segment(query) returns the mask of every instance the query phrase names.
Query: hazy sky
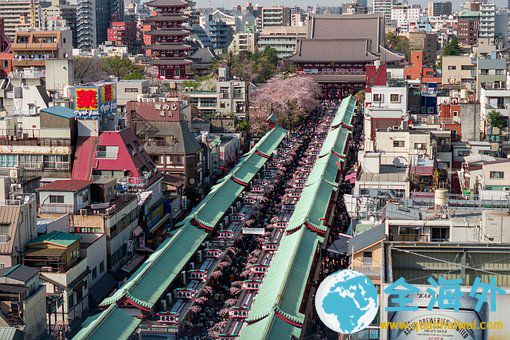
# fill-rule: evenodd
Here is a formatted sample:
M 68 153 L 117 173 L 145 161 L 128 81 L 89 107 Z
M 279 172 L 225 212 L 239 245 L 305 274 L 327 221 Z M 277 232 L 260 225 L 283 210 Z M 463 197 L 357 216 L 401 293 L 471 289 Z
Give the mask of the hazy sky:
M 252 4 L 258 4 L 263 6 L 274 5 L 297 5 L 305 8 L 308 5 L 314 5 L 318 4 L 322 6 L 341 6 L 342 3 L 352 1 L 348 0 L 339 1 L 337 0 L 252 0 Z M 242 4 L 249 1 L 233 0 L 196 0 L 196 7 L 202 8 L 210 6 L 217 7 L 232 8 L 233 5 Z M 420 4 L 423 6 L 427 4 L 429 0 L 409 0 L 409 4 Z M 499 7 L 506 7 L 508 2 L 505 0 L 495 0 L 496 5 Z M 461 2 L 465 2 L 460 0 L 452 0 L 454 9 L 459 8 Z M 369 4 L 373 0 L 368 0 Z

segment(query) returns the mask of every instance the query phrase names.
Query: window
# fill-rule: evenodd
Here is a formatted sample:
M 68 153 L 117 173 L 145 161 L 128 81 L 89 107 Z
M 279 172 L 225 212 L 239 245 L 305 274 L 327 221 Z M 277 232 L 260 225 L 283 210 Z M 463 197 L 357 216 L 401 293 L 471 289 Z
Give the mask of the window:
M 4 154 L 0 155 L 0 167 L 16 167 L 18 164 L 18 156 L 16 155 L 7 154 Z
M 69 168 L 69 155 L 44 155 L 43 158 L 43 164 L 44 168 L 49 169 L 64 170 L 68 170 Z
M 474 70 L 474 66 L 472 65 L 462 65 L 461 68 L 461 70 Z
M 400 95 L 398 94 L 390 94 L 390 102 L 395 103 L 399 103 L 400 101 Z
M 93 280 L 96 279 L 97 275 L 97 267 L 94 267 L 92 270 L 92 278 Z
M 366 258 L 372 258 L 372 251 L 364 251 L 363 253 L 363 257 Z
M 393 147 L 403 147 L 405 146 L 405 142 L 403 141 L 393 141 Z
M 96 158 L 98 158 L 117 159 L 118 151 L 118 146 L 102 146 L 100 145 L 96 147 Z
M 53 204 L 63 204 L 64 202 L 64 196 L 62 195 L 50 195 L 49 198 L 50 203 Z
M 431 233 L 431 241 L 434 242 L 441 242 L 448 241 L 449 237 L 449 228 L 432 228 Z
M 448 70 L 456 70 L 456 66 L 448 66 Z
M 383 100 L 383 95 L 381 94 L 373 94 L 373 101 L 376 102 L 382 102 Z
M 0 234 L 4 234 L 7 235 L 9 234 L 10 224 L 11 223 L 0 223 Z
M 125 93 L 129 93 L 138 92 L 138 88 L 125 88 Z
M 104 272 L 104 261 L 101 261 L 99 265 L 99 271 L 100 273 Z
M 68 297 L 68 309 L 72 309 L 74 305 L 74 293 L 71 293 Z
M 503 75 L 503 70 L 496 70 L 495 73 L 497 75 Z
M 469 150 L 459 150 L 458 152 L 458 156 L 461 157 L 469 156 L 470 152 Z
M 133 147 L 129 144 L 127 144 L 127 147 L 129 152 L 132 156 L 136 155 L 136 153 Z
M 493 179 L 504 179 L 504 172 L 502 171 L 490 171 L 490 178 Z
M 78 248 L 77 248 L 73 250 L 71 254 L 71 259 L 74 259 L 78 257 L 79 253 L 79 252 Z

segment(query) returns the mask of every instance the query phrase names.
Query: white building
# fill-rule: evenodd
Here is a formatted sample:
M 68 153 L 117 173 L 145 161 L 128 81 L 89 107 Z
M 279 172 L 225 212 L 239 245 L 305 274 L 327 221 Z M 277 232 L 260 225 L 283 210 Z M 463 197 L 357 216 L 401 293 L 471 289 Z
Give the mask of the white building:
M 397 26 L 400 30 L 400 31 L 405 32 L 409 31 L 409 24 L 418 22 L 420 18 L 421 10 L 421 5 L 398 4 L 393 6 L 391 10 L 391 20 L 396 22 Z
M 375 0 L 373 1 L 372 12 L 375 13 L 383 13 L 386 20 L 390 20 L 391 18 L 391 10 L 396 1 L 393 0 Z

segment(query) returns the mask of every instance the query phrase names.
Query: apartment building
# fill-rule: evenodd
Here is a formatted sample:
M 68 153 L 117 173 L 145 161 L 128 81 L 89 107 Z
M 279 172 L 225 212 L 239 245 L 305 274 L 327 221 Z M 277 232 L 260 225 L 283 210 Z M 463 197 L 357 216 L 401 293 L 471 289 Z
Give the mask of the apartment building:
M 291 13 L 290 8 L 281 6 L 274 6 L 272 7 L 263 7 L 261 14 L 261 26 L 262 30 L 263 30 L 269 27 L 282 26 L 289 26 L 290 24 Z
M 18 30 L 15 34 L 12 46 L 12 51 L 14 56 L 13 63 L 14 70 L 18 70 L 26 68 L 34 68 L 43 70 L 45 66 L 45 61 L 49 59 L 66 59 L 72 56 L 73 41 L 72 32 L 66 28 L 59 30 L 47 31 L 30 29 L 22 31 Z
M 306 38 L 308 30 L 306 26 L 280 26 L 276 27 L 270 27 L 263 29 L 258 38 L 258 47 L 260 51 L 267 47 L 274 48 L 278 53 L 278 57 L 281 59 L 292 56 L 296 50 L 297 40 L 300 38 Z
M 233 38 L 231 43 L 228 49 L 229 53 L 232 53 L 236 55 L 243 51 L 254 53 L 257 48 L 257 35 L 254 33 L 236 33 Z
M 372 5 L 372 12 L 375 13 L 380 13 L 384 15 L 385 20 L 391 20 L 391 10 L 395 4 L 395 0 L 373 0 Z
M 428 2 L 427 11 L 428 16 L 431 17 L 448 16 L 452 14 L 452 2 L 450 1 L 442 1 L 438 2 L 430 1 L 432 2 Z
M 46 318 L 46 306 L 45 289 L 40 280 L 38 270 L 22 265 L 17 265 L 0 269 L 0 303 L 2 306 L 0 313 L 3 328 L 11 329 L 12 339 L 34 339 L 43 337 L 47 329 Z M 3 338 L 7 332 L 4 331 Z
M 33 3 L 35 7 L 35 18 L 31 19 L 31 0 L 2 0 L 0 3 L 0 18 L 4 18 L 5 32 L 10 39 L 14 40 L 15 35 L 21 23 L 20 17 L 24 15 L 28 17 L 30 21 L 34 20 L 35 24 L 35 27 L 39 28 L 41 24 L 40 20 L 41 16 L 41 0 L 34 0 Z
M 470 55 L 463 55 L 461 56 L 443 56 L 441 65 L 442 71 L 441 73 L 442 77 L 442 84 L 444 85 L 448 84 L 455 85 L 469 84 L 474 85 L 476 64 L 473 59 Z

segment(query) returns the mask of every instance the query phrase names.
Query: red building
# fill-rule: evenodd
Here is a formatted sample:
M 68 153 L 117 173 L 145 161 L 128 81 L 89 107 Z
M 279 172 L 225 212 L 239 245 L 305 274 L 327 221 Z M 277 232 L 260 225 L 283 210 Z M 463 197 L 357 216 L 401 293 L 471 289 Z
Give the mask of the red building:
M 91 180 L 93 176 L 114 177 L 121 179 L 127 179 L 131 185 L 139 185 L 142 189 L 151 186 L 155 181 L 161 177 L 150 157 L 144 149 L 132 129 L 126 128 L 119 131 L 107 131 L 101 132 L 99 136 L 79 137 L 79 139 L 72 171 L 72 179 L 79 180 Z
M 4 32 L 4 19 L 0 17 L 0 78 L 5 78 L 9 75 L 12 70 L 12 65 L 13 55 L 11 52 L 11 43 L 9 39 Z
M 111 27 L 107 31 L 107 35 L 108 41 L 112 43 L 115 46 L 127 46 L 129 52 L 133 51 L 135 46 L 134 44 L 137 39 L 136 34 L 137 31 L 136 26 L 136 22 L 112 22 Z
M 428 66 L 424 66 L 423 59 L 423 50 L 412 50 L 410 58 L 410 65 L 404 67 L 404 78 L 407 80 L 419 80 L 424 83 L 436 83 L 441 84 L 442 78 L 436 74 L 436 70 L 432 67 Z
M 144 42 L 151 58 L 150 64 L 157 67 L 158 71 L 158 77 L 161 79 L 187 79 L 189 76 L 186 67 L 193 62 L 187 58 L 191 47 L 184 43 L 189 35 L 189 30 L 183 25 L 189 21 L 189 17 L 184 12 L 189 6 L 188 0 L 154 0 L 146 4 L 154 8 L 156 15 L 148 18 L 147 21 L 151 26 L 151 30 L 144 34 Z

